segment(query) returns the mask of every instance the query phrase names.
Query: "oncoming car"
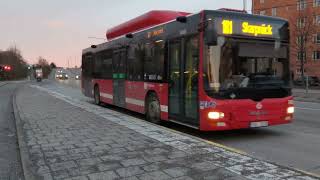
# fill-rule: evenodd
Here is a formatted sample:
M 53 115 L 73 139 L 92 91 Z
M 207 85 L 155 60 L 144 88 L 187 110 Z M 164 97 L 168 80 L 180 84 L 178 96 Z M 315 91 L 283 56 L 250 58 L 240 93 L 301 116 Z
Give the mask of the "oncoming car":
M 68 75 L 66 73 L 62 73 L 60 74 L 56 74 L 56 79 L 64 80 L 68 79 Z

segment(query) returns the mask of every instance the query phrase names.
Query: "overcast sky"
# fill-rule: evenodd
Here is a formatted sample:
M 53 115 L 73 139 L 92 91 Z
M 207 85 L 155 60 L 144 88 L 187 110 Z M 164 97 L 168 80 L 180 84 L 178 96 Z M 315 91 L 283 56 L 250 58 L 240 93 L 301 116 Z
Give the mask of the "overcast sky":
M 0 0 L 0 50 L 4 50 L 11 46 L 15 45 L 21 50 L 24 57 L 29 63 L 34 63 L 40 55 L 51 62 L 55 62 L 59 66 L 67 67 L 69 59 L 69 66 L 80 65 L 81 61 L 81 50 L 93 44 L 101 43 L 103 40 L 90 39 L 87 37 L 94 37 L 105 38 L 105 33 L 107 29 L 151 10 L 173 10 L 190 12 L 195 13 L 205 9 L 232 8 L 243 9 L 243 0 L 178 0 L 128 0 Z M 247 9 L 251 9 L 251 0 L 248 0 L 248 5 Z

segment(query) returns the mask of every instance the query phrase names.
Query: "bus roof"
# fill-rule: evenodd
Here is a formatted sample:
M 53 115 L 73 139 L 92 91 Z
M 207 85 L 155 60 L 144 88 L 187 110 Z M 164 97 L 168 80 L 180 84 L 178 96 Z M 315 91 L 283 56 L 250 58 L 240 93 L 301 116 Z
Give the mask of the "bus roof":
M 108 30 L 107 31 L 106 36 L 108 40 L 111 40 L 117 37 L 124 35 L 128 33 L 131 33 L 154 26 L 167 22 L 176 18 L 180 16 L 185 16 L 190 14 L 191 13 L 175 11 L 161 10 L 153 10 L 155 11 L 150 11 L 142 15 L 116 26 Z
M 181 13 L 180 15 L 186 16 L 189 17 L 196 15 L 198 15 L 202 12 L 204 12 L 207 16 L 208 14 L 212 15 L 226 17 L 249 18 L 262 19 L 270 21 L 283 22 L 288 22 L 287 20 L 283 18 L 267 16 L 257 15 L 250 14 L 237 11 L 228 11 L 224 9 L 219 9 L 221 10 L 205 10 L 198 12 L 200 13 L 191 14 L 184 12 L 179 12 L 173 11 L 171 12 L 175 12 L 178 14 L 173 15 L 170 15 L 171 20 L 160 23 L 158 22 L 153 24 L 155 24 L 154 26 L 150 25 L 150 24 L 142 28 L 142 27 L 136 24 L 135 19 L 132 20 L 134 20 L 132 24 L 133 26 L 135 26 L 130 28 L 125 26 L 125 23 L 115 27 L 115 28 L 108 31 L 106 35 L 108 36 L 108 32 L 114 32 L 119 28 L 118 30 L 122 28 L 127 28 L 128 30 L 123 30 L 118 34 L 123 34 L 121 35 L 111 35 L 111 40 L 107 42 L 98 45 L 95 47 L 98 47 L 102 45 L 105 45 L 109 43 L 125 37 L 126 33 L 123 32 L 128 31 L 127 33 L 132 33 L 128 29 L 133 30 L 135 31 L 131 34 L 136 34 L 144 31 L 148 31 L 150 29 L 165 25 L 165 24 L 169 24 L 176 21 L 173 17 L 176 15 L 176 18 L 179 13 Z M 83 54 L 97 51 L 97 49 L 89 47 L 90 48 L 87 48 L 83 49 Z M 153 12 L 155 11 L 151 11 L 149 12 Z M 138 18 L 141 17 L 140 15 Z M 127 25 L 130 24 L 129 22 Z M 138 28 L 141 27 L 140 29 Z

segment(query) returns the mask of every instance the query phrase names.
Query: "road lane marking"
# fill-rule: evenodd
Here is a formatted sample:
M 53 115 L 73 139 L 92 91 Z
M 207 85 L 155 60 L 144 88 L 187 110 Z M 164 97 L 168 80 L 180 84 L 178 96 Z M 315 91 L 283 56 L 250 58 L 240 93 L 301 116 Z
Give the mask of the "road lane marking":
M 320 178 L 320 174 L 310 172 L 296 168 L 292 168 L 295 170 L 302 173 L 309 175 L 314 176 L 318 178 Z
M 320 111 L 320 109 L 310 108 L 306 108 L 298 107 L 294 107 L 297 109 L 306 110 L 319 111 Z

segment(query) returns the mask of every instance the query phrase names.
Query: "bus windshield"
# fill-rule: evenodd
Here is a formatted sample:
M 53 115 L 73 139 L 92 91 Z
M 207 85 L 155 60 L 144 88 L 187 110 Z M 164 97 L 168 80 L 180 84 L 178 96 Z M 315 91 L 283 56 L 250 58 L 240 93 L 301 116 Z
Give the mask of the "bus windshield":
M 204 87 L 208 94 L 216 98 L 241 99 L 249 99 L 260 100 L 266 98 L 276 98 L 285 97 L 290 94 L 290 79 L 288 55 L 288 46 L 273 42 L 274 43 L 259 41 L 251 42 L 228 38 L 219 38 L 219 45 L 215 46 L 206 46 L 206 56 L 204 66 Z

